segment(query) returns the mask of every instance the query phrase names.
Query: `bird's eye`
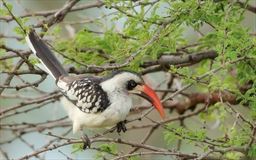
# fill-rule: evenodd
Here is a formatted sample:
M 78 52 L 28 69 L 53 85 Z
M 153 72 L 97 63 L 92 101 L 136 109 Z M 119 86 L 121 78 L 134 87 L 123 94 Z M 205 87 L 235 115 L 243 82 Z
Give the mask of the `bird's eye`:
M 127 84 L 127 89 L 130 90 L 134 89 L 137 85 L 137 83 L 133 80 L 129 80 Z

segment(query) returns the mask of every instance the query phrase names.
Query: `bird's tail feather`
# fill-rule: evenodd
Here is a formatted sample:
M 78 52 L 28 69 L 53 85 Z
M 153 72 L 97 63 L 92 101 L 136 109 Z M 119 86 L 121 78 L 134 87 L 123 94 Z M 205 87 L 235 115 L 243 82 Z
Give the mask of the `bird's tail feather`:
M 39 59 L 45 67 L 48 73 L 56 80 L 58 80 L 59 77 L 63 75 L 68 75 L 68 74 L 64 69 L 53 53 L 45 43 L 35 32 L 36 31 L 30 31 L 28 35 L 26 37 L 26 41 L 32 51 Z

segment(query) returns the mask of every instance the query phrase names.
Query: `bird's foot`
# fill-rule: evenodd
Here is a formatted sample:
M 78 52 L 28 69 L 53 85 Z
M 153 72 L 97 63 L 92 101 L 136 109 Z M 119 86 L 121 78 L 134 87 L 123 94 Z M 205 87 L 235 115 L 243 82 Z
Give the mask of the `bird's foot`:
M 118 133 L 122 132 L 120 131 L 126 132 L 127 130 L 127 129 L 125 125 L 127 121 L 125 120 L 123 121 L 122 121 L 118 123 L 117 122 L 116 128 Z
M 85 134 L 80 138 L 82 139 L 84 143 L 83 144 L 83 148 L 84 150 L 88 148 L 90 148 L 91 144 L 91 142 L 87 135 Z

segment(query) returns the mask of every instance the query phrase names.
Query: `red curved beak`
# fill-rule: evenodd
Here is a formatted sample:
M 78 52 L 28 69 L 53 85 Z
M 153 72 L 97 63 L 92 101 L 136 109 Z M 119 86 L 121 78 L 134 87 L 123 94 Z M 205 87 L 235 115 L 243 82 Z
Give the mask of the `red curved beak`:
M 144 84 L 143 86 L 142 84 L 142 92 L 146 94 L 151 100 L 150 100 L 152 104 L 156 109 L 159 113 L 162 119 L 163 118 L 164 120 L 165 114 L 165 113 L 161 102 L 159 98 L 153 89 L 151 89 L 148 85 Z

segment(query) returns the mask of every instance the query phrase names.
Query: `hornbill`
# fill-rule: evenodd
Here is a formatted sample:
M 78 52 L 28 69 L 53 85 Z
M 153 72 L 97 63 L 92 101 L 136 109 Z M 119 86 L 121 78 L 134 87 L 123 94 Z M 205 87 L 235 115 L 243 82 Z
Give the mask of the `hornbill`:
M 131 94 L 140 95 L 150 101 L 160 114 L 163 119 L 164 115 L 164 111 L 160 100 L 154 91 L 147 85 L 139 74 L 129 71 L 121 71 L 113 72 L 112 74 L 104 77 L 73 75 L 69 75 L 64 69 L 45 42 L 36 34 L 34 30 L 28 32 L 25 40 L 32 51 L 39 59 L 46 69 L 47 72 L 56 80 L 56 84 L 64 95 L 64 107 L 73 123 L 73 131 L 74 133 L 84 128 L 102 128 L 117 125 L 117 132 L 126 131 L 124 122 L 132 106 L 132 101 Z

